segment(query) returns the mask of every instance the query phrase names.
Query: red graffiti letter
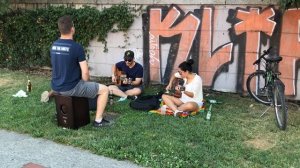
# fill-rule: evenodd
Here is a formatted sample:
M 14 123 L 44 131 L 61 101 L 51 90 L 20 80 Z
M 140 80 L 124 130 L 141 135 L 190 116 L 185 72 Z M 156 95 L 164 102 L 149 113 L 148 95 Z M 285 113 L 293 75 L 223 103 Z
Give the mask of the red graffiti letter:
M 295 10 L 289 10 L 284 13 L 283 17 L 282 28 L 282 32 L 280 42 L 280 54 L 283 58 L 283 60 L 279 67 L 279 71 L 282 73 L 281 78 L 285 85 L 285 94 L 288 95 L 296 95 L 295 91 L 297 82 L 295 81 L 296 77 L 296 71 L 297 73 L 299 67 L 296 67 L 296 63 L 300 58 L 300 10 L 299 10 L 293 9 Z
M 256 8 L 250 8 L 249 12 L 241 10 L 237 10 L 237 15 L 236 17 L 242 21 L 238 23 L 234 26 L 236 34 L 239 35 L 243 33 L 246 33 L 246 42 L 245 61 L 244 84 L 249 74 L 255 71 L 254 67 L 252 64 L 257 58 L 258 57 L 258 53 L 260 42 L 260 33 L 263 32 L 270 36 L 272 35 L 276 22 L 275 22 L 269 19 L 274 16 L 275 12 L 274 12 L 273 8 L 269 8 L 260 13 L 260 10 Z
M 149 44 L 150 70 L 151 68 L 150 75 L 150 80 L 155 81 L 161 81 L 160 70 L 160 49 L 159 38 L 160 36 L 165 37 L 171 37 L 180 34 L 181 37 L 178 49 L 177 59 L 176 59 L 174 67 L 178 67 L 180 62 L 186 60 L 190 51 L 199 26 L 201 21 L 195 16 L 191 13 L 188 13 L 183 20 L 179 24 L 173 25 L 180 15 L 180 11 L 174 5 L 168 12 L 166 16 L 162 19 L 162 9 L 158 8 L 154 8 L 150 9 Z
M 227 44 L 223 46 L 213 53 L 212 50 L 212 34 L 213 30 L 212 25 L 212 9 L 210 8 L 204 8 L 203 13 L 201 32 L 199 55 L 200 55 L 199 64 L 199 73 L 203 80 L 203 85 L 208 86 L 212 85 L 214 75 L 220 66 L 227 62 L 231 60 L 232 50 L 232 43 Z

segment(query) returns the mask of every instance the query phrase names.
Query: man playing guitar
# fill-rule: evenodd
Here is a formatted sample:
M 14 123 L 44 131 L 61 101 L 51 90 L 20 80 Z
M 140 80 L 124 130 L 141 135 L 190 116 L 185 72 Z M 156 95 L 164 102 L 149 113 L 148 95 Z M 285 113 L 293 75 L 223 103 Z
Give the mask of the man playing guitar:
M 111 92 L 115 95 L 121 97 L 118 101 L 123 101 L 127 99 L 136 99 L 138 95 L 142 94 L 143 88 L 142 82 L 143 74 L 143 69 L 142 65 L 134 61 L 134 52 L 130 50 L 127 50 L 124 55 L 124 61 L 121 61 L 112 66 L 112 82 L 116 84 L 114 85 L 110 85 L 109 88 L 111 94 Z

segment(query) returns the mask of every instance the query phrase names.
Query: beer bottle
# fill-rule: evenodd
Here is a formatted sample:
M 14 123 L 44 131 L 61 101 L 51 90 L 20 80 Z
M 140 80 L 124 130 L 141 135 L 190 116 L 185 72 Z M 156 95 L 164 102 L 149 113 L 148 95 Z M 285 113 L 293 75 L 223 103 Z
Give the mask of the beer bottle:
M 32 85 L 30 80 L 27 75 L 28 82 L 27 80 L 27 92 L 31 92 L 32 89 Z
M 211 119 L 211 115 L 212 105 L 211 103 L 207 112 L 206 119 L 206 120 L 210 120 Z

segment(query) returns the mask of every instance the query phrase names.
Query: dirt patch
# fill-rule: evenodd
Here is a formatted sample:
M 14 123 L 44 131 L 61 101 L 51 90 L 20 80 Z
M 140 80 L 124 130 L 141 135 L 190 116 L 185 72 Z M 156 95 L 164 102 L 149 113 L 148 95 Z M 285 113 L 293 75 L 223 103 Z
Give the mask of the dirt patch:
M 0 87 L 3 86 L 7 85 L 12 82 L 12 80 L 6 79 L 1 79 L 0 82 Z
M 270 141 L 270 140 L 262 138 L 256 138 L 245 142 L 247 145 L 257 149 L 263 150 L 267 150 L 275 146 L 275 143 Z

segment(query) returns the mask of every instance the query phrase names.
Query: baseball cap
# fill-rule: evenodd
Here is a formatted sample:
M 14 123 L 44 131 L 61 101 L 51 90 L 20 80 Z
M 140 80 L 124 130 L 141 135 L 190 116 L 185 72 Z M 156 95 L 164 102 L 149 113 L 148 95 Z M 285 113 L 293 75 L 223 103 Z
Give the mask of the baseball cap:
M 130 59 L 134 58 L 134 52 L 130 50 L 126 50 L 128 51 L 125 51 L 124 56 L 124 58 L 132 58 Z

